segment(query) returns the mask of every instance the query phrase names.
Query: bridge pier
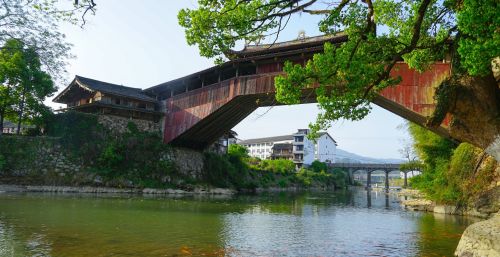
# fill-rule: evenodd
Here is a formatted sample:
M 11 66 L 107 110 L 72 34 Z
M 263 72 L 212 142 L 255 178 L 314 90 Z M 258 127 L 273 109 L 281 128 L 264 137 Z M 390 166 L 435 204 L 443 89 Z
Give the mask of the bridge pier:
M 369 190 L 371 189 L 371 173 L 374 171 L 367 171 L 367 182 L 366 189 Z
M 354 184 L 354 172 L 353 168 L 349 168 L 348 171 L 348 176 L 349 184 L 352 185 Z
M 391 172 L 387 170 L 383 171 L 385 172 L 385 189 L 387 193 L 389 190 L 389 172 Z

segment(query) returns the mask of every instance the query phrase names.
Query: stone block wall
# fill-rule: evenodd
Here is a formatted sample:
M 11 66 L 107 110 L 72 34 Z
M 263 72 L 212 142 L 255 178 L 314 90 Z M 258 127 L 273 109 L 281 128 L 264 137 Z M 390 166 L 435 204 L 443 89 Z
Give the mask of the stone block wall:
M 0 140 L 0 152 L 6 160 L 6 164 L 0 169 L 0 177 L 23 181 L 26 179 L 39 179 L 39 183 L 45 183 L 50 181 L 54 177 L 61 177 L 80 172 L 83 168 L 80 160 L 70 157 L 61 145 L 58 138 L 42 137 L 6 136 Z M 61 179 L 57 179 L 54 183 L 59 183 Z
M 174 162 L 180 173 L 189 177 L 196 179 L 200 179 L 203 173 L 204 165 L 204 156 L 202 152 L 196 151 L 191 149 L 183 148 L 172 148 L 172 151 L 168 154 L 167 158 Z
M 116 133 L 123 133 L 127 132 L 127 127 L 129 122 L 133 122 L 137 127 L 139 131 L 148 132 L 160 132 L 161 127 L 159 122 L 155 122 L 146 120 L 133 119 L 116 116 L 100 114 L 98 117 L 98 122 L 107 128 Z
M 91 185 L 102 186 L 102 179 L 97 175 L 93 166 L 92 162 L 84 164 L 82 158 L 73 154 L 61 144 L 59 138 L 44 137 L 6 136 L 0 139 L 0 154 L 7 160 L 7 164 L 0 168 L 0 183 L 13 184 L 48 185 L 64 185 L 68 186 Z M 177 173 L 170 178 L 162 179 L 162 182 L 170 182 L 183 180 L 186 178 L 193 180 L 200 180 L 202 175 L 204 166 L 204 158 L 203 153 L 194 150 L 181 148 L 170 148 L 158 161 L 167 160 L 172 162 L 175 166 Z

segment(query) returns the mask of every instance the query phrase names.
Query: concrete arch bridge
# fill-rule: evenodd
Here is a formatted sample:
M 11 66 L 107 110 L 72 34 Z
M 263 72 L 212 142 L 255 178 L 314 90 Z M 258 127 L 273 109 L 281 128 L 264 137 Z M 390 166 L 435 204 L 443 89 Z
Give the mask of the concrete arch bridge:
M 211 144 L 236 125 L 258 107 L 276 105 L 275 96 L 274 77 L 283 74 L 282 70 L 285 61 L 302 64 L 306 63 L 315 53 L 322 52 L 324 43 L 341 44 L 347 41 L 347 36 L 321 36 L 269 45 L 248 46 L 243 50 L 231 54 L 234 58 L 223 64 L 146 89 L 145 93 L 159 100 L 161 111 L 165 114 L 162 121 L 164 141 L 174 145 L 198 149 L 203 149 Z M 403 78 L 399 85 L 385 89 L 373 99 L 374 103 L 402 117 L 418 124 L 424 125 L 427 119 L 433 112 L 435 108 L 434 94 L 437 86 L 450 75 L 450 63 L 446 61 L 434 63 L 428 71 L 421 73 L 411 69 L 402 62 L 397 63 L 391 72 L 391 76 Z M 302 103 L 311 103 L 316 101 L 314 88 L 303 91 Z M 431 130 L 443 136 L 448 137 L 447 128 L 447 118 L 441 126 Z
M 367 177 L 367 182 L 366 187 L 367 189 L 371 188 L 372 180 L 372 173 L 379 171 L 382 171 L 385 175 L 385 187 L 387 191 L 389 188 L 389 174 L 392 172 L 399 172 L 397 173 L 403 172 L 404 176 L 404 187 L 407 187 L 407 173 L 411 171 L 407 170 L 404 171 L 400 170 L 400 164 L 381 164 L 359 163 L 333 163 L 328 165 L 331 167 L 338 168 L 342 168 L 347 170 L 350 183 L 354 183 L 354 173 L 358 172 L 362 172 L 366 173 Z

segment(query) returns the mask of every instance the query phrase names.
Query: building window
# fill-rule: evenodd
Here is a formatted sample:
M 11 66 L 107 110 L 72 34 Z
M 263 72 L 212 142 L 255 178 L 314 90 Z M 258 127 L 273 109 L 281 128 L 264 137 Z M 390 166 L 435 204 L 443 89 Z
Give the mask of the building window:
M 304 136 L 296 136 L 295 138 L 295 142 L 303 142 L 304 140 Z

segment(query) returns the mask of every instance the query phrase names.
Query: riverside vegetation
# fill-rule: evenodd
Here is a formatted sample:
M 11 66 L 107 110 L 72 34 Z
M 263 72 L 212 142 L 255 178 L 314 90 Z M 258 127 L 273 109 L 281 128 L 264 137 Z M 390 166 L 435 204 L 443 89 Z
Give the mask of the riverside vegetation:
M 231 145 L 228 154 L 222 155 L 207 152 L 203 154 L 200 172 L 186 172 L 179 168 L 172 156 L 176 149 L 162 142 L 160 133 L 143 132 L 137 129 L 134 123 L 130 122 L 125 133 L 117 133 L 100 124 L 96 115 L 72 112 L 47 117 L 42 127 L 44 136 L 5 136 L 0 139 L 0 182 L 11 184 L 82 186 L 99 186 L 149 188 L 176 188 L 190 190 L 198 186 L 211 186 L 238 189 L 251 190 L 258 188 L 335 188 L 342 188 L 346 186 L 347 176 L 342 170 L 330 169 L 323 163 L 315 162 L 310 169 L 301 169 L 296 171 L 294 163 L 289 160 L 261 160 L 249 157 L 245 148 L 238 145 Z M 32 135 L 40 134 L 41 129 L 27 132 Z
M 316 161 L 308 168 L 302 168 L 296 171 L 294 163 L 290 160 L 279 159 L 275 160 L 262 160 L 255 158 L 249 156 L 247 150 L 244 146 L 234 144 L 229 146 L 228 154 L 223 156 L 210 153 L 205 153 L 206 158 L 205 171 L 205 180 L 213 185 L 223 187 L 232 187 L 245 189 L 266 188 L 272 187 L 276 188 L 346 188 L 348 179 L 346 174 L 343 170 L 330 168 L 324 163 Z
M 487 155 L 480 149 L 468 143 L 463 143 L 457 144 L 415 124 L 409 124 L 409 131 L 414 140 L 414 148 L 421 161 L 422 174 L 414 177 L 409 180 L 411 186 L 424 192 L 429 199 L 439 204 L 454 205 L 461 208 L 474 207 L 478 205 L 491 205 L 500 198 L 499 189 L 495 180 L 498 180 L 498 164 L 495 159 Z

